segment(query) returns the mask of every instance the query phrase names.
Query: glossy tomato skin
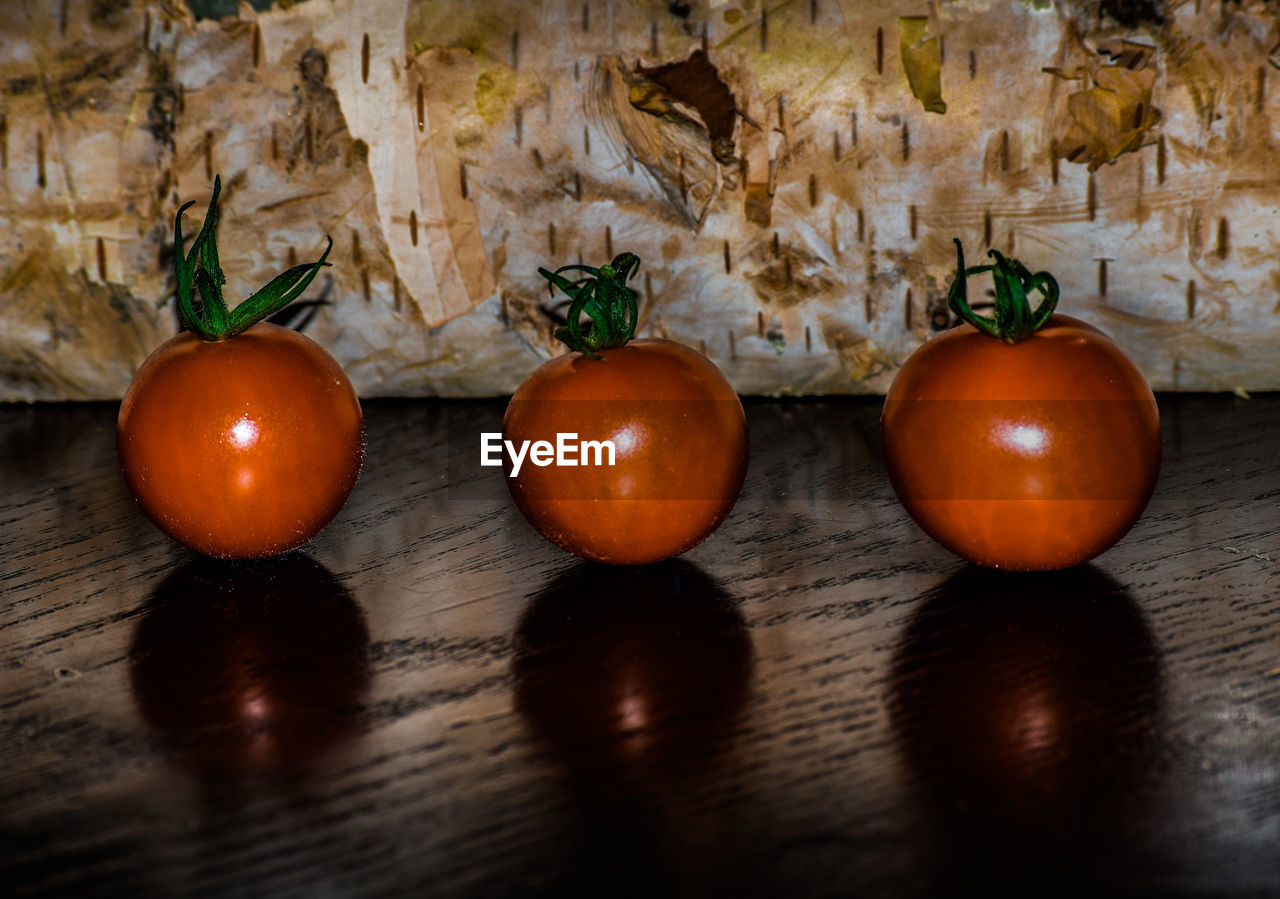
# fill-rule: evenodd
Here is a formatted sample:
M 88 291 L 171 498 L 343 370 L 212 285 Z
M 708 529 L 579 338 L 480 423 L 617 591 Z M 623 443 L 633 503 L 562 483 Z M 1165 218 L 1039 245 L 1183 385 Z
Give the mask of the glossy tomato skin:
M 185 332 L 164 343 L 140 366 L 121 404 L 117 432 L 119 457 L 125 481 L 146 514 L 169 536 L 202 554 L 225 558 L 258 558 L 284 553 L 316 535 L 340 510 L 356 481 L 363 458 L 363 423 L 360 405 L 351 383 L 337 362 L 321 346 L 293 330 L 259 322 L 237 336 L 218 342 L 205 342 Z
M 744 411 L 736 392 L 718 368 L 701 353 L 671 340 L 635 338 L 623 347 L 601 351 L 596 359 L 574 352 L 552 359 L 534 372 L 514 394 L 504 417 L 504 439 L 518 446 L 524 441 L 555 440 L 557 434 L 577 434 L 580 440 L 613 440 L 616 465 L 535 466 L 526 459 L 516 476 L 506 478 L 514 500 L 529 522 L 549 541 L 586 559 L 620 565 L 648 564 L 683 553 L 709 536 L 728 515 L 741 489 L 747 468 L 748 436 Z M 512 471 L 510 457 L 504 452 L 505 471 Z
M 1058 570 L 1086 562 L 1117 543 L 1139 518 L 1155 487 L 1163 454 L 1158 409 L 1149 386 L 1133 362 L 1099 329 L 1068 316 L 1054 315 L 1034 336 L 1012 347 L 965 324 L 933 338 L 907 360 L 889 389 L 882 416 L 882 437 L 889 477 L 904 507 L 922 528 L 950 551 L 983 567 L 1017 570 Z

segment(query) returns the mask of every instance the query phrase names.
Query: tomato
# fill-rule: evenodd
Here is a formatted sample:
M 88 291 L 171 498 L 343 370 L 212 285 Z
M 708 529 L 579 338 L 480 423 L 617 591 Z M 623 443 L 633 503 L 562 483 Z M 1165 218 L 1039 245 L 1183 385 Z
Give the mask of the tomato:
M 614 464 L 535 464 L 527 457 L 518 469 L 504 451 L 504 468 L 513 500 L 530 523 L 551 542 L 582 557 L 601 562 L 628 565 L 646 564 L 677 555 L 706 539 L 727 517 L 744 482 L 749 440 L 743 407 L 730 383 L 708 358 L 687 346 L 665 339 L 629 339 L 634 329 L 634 300 L 623 283 L 640 261 L 626 253 L 598 271 L 603 279 L 616 278 L 611 287 L 597 288 L 594 278 L 585 290 L 615 291 L 613 299 L 632 306 L 630 316 L 615 318 L 622 332 L 606 336 L 607 324 L 587 333 L 596 340 L 578 341 L 570 325 L 560 337 L 580 349 L 548 361 L 531 375 L 514 394 L 504 417 L 503 438 L 514 447 L 531 446 L 538 440 L 555 445 L 558 435 L 575 435 L 575 447 L 582 441 L 611 442 Z M 602 458 L 583 451 L 573 461 L 598 463 Z M 594 309 L 608 322 L 606 310 Z
M 146 514 L 169 536 L 207 556 L 238 558 L 263 557 L 286 552 L 316 535 L 340 510 L 358 477 L 363 455 L 363 425 L 360 403 L 343 369 L 321 346 L 297 332 L 258 320 L 298 296 L 325 260 L 288 270 L 234 310 L 227 310 L 220 296 L 222 278 L 213 241 L 219 184 L 217 180 L 204 227 L 188 257 L 183 259 L 179 210 L 175 233 L 179 313 L 188 330 L 164 343 L 141 365 L 122 401 L 116 427 L 122 477 Z M 198 312 L 191 300 L 192 284 L 199 288 L 205 302 Z
M 362 460 L 362 413 L 355 391 L 340 366 L 314 341 L 290 329 L 260 322 L 232 339 L 209 344 L 186 332 L 164 343 L 143 363 L 123 399 L 118 420 L 118 450 L 125 481 L 147 515 L 168 535 L 205 555 L 241 558 L 274 555 L 292 549 L 317 534 L 339 511 L 354 486 Z
M 964 270 L 962 255 L 952 306 L 969 321 L 963 288 L 965 274 L 995 270 L 999 324 L 1007 324 L 1019 314 L 1028 325 L 1031 315 L 999 309 L 1000 303 L 1026 298 L 1012 279 L 1020 277 L 1024 288 L 1039 287 L 1051 295 L 1036 314 L 1038 326 L 1013 342 L 992 337 L 992 322 L 965 323 L 930 340 L 907 360 L 888 391 L 882 416 L 882 439 L 889 476 L 901 503 L 923 530 L 952 552 L 981 566 L 1018 570 L 1057 570 L 1085 562 L 1119 542 L 1140 516 L 1156 486 L 1162 451 L 1158 408 L 1146 380 L 1122 350 L 1096 327 L 1052 311 L 1057 297 L 1056 282 L 1043 273 L 1032 277 L 1020 264 L 997 255 L 997 265 Z

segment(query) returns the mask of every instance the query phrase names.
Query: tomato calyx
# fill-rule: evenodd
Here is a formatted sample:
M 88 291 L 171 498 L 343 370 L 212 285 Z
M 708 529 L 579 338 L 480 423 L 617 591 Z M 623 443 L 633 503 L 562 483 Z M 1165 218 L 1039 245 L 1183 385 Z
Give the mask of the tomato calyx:
M 623 346 L 634 337 L 638 314 L 636 295 L 625 283 L 639 270 L 640 259 L 632 253 L 623 253 L 616 256 L 610 264 L 597 268 L 581 265 L 564 266 L 552 272 L 540 267 L 537 272 L 549 281 L 549 292 L 553 294 L 557 287 L 570 297 L 571 303 L 566 316 L 567 324 L 556 329 L 554 336 L 571 349 L 591 358 L 600 359 L 599 351 Z M 581 271 L 588 276 L 574 282 L 562 276 L 562 272 Z M 582 319 L 584 313 L 589 320 L 584 326 Z
M 174 235 L 174 269 L 177 288 L 178 315 L 183 327 L 204 341 L 216 342 L 228 339 L 278 311 L 299 297 L 322 267 L 328 266 L 326 259 L 333 245 L 332 239 L 327 237 L 328 245 L 318 261 L 295 266 L 278 275 L 233 309 L 229 309 L 221 292 L 226 279 L 220 265 L 215 234 L 219 218 L 218 201 L 221 188 L 220 176 L 215 176 L 213 191 L 202 226 L 187 255 L 183 256 L 182 216 L 195 202 L 185 203 L 175 216 Z M 201 301 L 197 306 L 194 299 L 195 290 L 199 293 Z
M 1059 284 L 1049 272 L 1031 273 L 1019 260 L 1007 258 L 992 248 L 988 254 L 995 260 L 994 264 L 966 268 L 961 241 L 954 238 L 957 249 L 957 275 L 948 292 L 948 306 L 958 316 L 984 333 L 1012 345 L 1029 338 L 1048 321 L 1056 308 L 1059 297 Z M 967 276 L 992 271 L 995 292 L 994 317 L 986 317 L 974 311 L 967 301 Z M 1030 292 L 1039 290 L 1044 299 L 1033 312 L 1028 297 Z

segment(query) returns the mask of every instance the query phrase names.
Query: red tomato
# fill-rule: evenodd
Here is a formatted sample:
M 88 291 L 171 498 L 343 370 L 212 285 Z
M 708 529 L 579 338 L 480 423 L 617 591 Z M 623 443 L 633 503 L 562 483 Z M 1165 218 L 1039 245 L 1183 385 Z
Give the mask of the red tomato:
M 889 475 L 903 506 L 926 532 L 955 554 L 985 567 L 1021 570 L 1054 570 L 1081 564 L 1116 544 L 1138 519 L 1154 490 L 1163 453 L 1157 404 L 1141 372 L 1103 332 L 1081 321 L 1054 313 L 1033 335 L 1011 345 L 964 324 L 930 340 L 907 360 L 889 389 L 882 417 L 882 438 Z
M 596 359 L 576 351 L 551 360 L 535 371 L 514 394 L 504 418 L 504 439 L 519 447 L 526 441 L 556 441 L 558 434 L 576 434 L 578 441 L 613 441 L 615 465 L 534 465 L 528 457 L 507 484 L 518 507 L 533 526 L 551 542 L 586 559 L 635 566 L 681 554 L 709 536 L 729 514 L 743 483 L 747 464 L 748 438 L 744 410 L 731 384 L 709 359 L 685 345 L 663 339 L 637 339 L 616 348 L 598 350 Z M 513 469 L 509 453 L 503 453 L 506 472 Z
M 262 557 L 285 552 L 317 534 L 342 507 L 356 480 L 363 454 L 362 415 L 357 396 L 341 367 L 322 347 L 296 331 L 260 322 L 232 338 L 210 343 L 184 332 L 160 346 L 141 366 L 123 399 L 118 420 L 118 450 L 124 479 L 145 512 L 166 534 L 205 555 L 234 558 Z

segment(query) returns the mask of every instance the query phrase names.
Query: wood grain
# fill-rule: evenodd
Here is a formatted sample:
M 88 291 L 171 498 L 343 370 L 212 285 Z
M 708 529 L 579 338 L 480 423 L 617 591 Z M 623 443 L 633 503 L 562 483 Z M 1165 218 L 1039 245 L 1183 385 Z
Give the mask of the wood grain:
M 369 459 L 348 507 L 301 555 L 256 566 L 207 563 L 168 541 L 141 516 L 115 473 L 113 405 L 0 408 L 0 883 L 14 896 L 366 895 L 934 895 L 1269 894 L 1280 890 L 1280 477 L 1272 451 L 1280 440 L 1280 398 L 1162 397 L 1166 443 L 1164 476 L 1147 513 L 1124 542 L 1082 570 L 1042 578 L 991 575 L 962 565 L 922 535 L 898 507 L 882 473 L 875 401 L 748 403 L 754 451 L 743 498 L 720 531 L 679 561 L 637 572 L 595 571 L 538 538 L 507 501 L 500 474 L 477 467 L 479 432 L 499 429 L 502 403 L 382 402 L 367 404 Z

